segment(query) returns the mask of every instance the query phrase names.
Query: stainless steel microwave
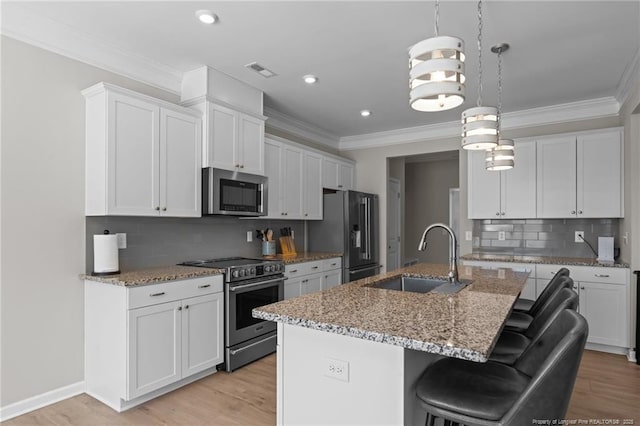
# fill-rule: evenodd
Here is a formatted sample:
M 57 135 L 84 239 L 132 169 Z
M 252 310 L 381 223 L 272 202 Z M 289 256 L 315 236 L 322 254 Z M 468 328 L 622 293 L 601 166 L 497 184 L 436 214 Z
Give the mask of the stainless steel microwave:
M 268 177 L 213 168 L 203 168 L 202 195 L 202 215 L 262 216 L 267 215 L 267 193 Z

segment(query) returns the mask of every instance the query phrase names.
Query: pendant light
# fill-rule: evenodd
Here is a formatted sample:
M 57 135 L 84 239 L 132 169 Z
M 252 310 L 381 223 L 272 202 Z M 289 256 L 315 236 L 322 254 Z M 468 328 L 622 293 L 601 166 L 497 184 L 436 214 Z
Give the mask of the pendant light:
M 414 110 L 431 112 L 449 110 L 462 104 L 465 98 L 464 53 L 464 43 L 462 39 L 456 37 L 439 35 L 439 0 L 435 1 L 435 37 L 426 39 L 415 44 L 409 50 L 409 59 L 410 76 L 409 80 L 410 92 L 410 105 Z
M 501 133 L 502 107 L 502 53 L 509 49 L 508 43 L 502 43 L 492 47 L 491 51 L 498 54 L 498 134 L 499 138 L 497 146 L 486 153 L 486 169 L 493 171 L 507 170 L 514 167 L 514 142 L 510 139 L 503 139 Z
M 462 114 L 462 148 L 469 150 L 485 150 L 493 148 L 497 145 L 498 137 L 498 112 L 497 108 L 488 106 L 482 106 L 482 1 L 478 1 L 478 61 L 479 65 L 478 74 L 478 92 L 477 107 L 467 109 Z

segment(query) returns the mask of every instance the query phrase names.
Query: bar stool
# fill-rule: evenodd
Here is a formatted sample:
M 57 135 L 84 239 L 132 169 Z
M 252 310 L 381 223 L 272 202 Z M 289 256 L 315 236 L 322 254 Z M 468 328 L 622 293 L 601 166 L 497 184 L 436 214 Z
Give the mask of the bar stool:
M 548 285 L 529 311 L 525 312 L 516 311 L 512 311 L 505 325 L 505 330 L 514 331 L 524 333 L 536 316 L 547 307 L 549 300 L 558 292 L 564 288 L 573 288 L 573 280 L 569 277 L 563 275 Z
M 538 298 L 535 301 L 533 300 L 522 298 L 517 299 L 514 305 L 513 310 L 527 312 L 531 310 L 533 306 L 539 299 L 544 297 L 548 297 L 547 293 L 553 285 L 554 282 L 562 276 L 570 276 L 570 271 L 565 267 L 559 269 L 549 282 Z
M 575 311 L 578 305 L 578 296 L 576 292 L 569 288 L 563 288 L 552 296 L 547 307 L 540 312 L 533 320 L 531 324 L 524 333 L 519 333 L 511 331 L 505 330 L 501 333 L 491 354 L 489 360 L 509 365 L 513 365 L 521 354 L 531 345 L 535 345 L 542 335 L 553 322 L 564 310 L 569 309 Z
M 417 383 L 416 394 L 427 413 L 427 425 L 432 425 L 436 416 L 447 421 L 471 426 L 476 425 L 531 425 L 533 419 L 563 419 L 567 410 L 588 333 L 587 321 L 573 310 L 565 310 L 560 313 L 535 344 L 528 347 L 512 366 L 494 362 L 480 363 L 454 358 L 447 358 L 439 360 L 429 366 Z

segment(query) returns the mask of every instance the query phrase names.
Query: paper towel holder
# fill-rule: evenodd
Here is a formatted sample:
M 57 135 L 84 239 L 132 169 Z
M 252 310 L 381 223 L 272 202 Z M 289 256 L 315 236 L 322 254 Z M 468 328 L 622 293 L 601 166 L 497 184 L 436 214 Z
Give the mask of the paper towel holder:
M 94 234 L 94 269 L 91 274 L 93 276 L 107 276 L 120 274 L 121 272 L 119 268 L 118 253 L 117 238 L 116 234 L 110 234 L 109 230 L 104 230 L 102 235 L 98 234 Z M 98 243 L 99 239 L 98 237 L 102 237 L 107 236 L 111 237 L 108 244 Z M 108 257 L 99 259 L 97 253 L 99 251 L 101 256 L 106 256 Z M 100 248 L 98 251 L 98 245 L 100 244 Z

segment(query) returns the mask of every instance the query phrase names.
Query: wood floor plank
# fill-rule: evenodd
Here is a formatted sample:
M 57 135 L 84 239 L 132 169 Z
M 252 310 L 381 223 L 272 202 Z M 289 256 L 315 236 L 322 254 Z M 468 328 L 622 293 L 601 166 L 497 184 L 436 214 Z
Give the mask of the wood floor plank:
M 276 358 L 275 354 L 257 361 L 230 374 L 221 372 L 205 378 L 122 413 L 117 413 L 105 405 L 85 394 L 80 395 L 4 422 L 2 426 L 58 425 L 62 426 L 107 425 L 187 425 L 191 426 L 218 425 L 274 425 L 276 418 Z M 585 351 L 566 418 L 570 420 L 598 420 L 616 419 L 621 421 L 631 419 L 635 425 L 640 425 L 640 365 L 628 362 L 624 356 L 591 351 Z

